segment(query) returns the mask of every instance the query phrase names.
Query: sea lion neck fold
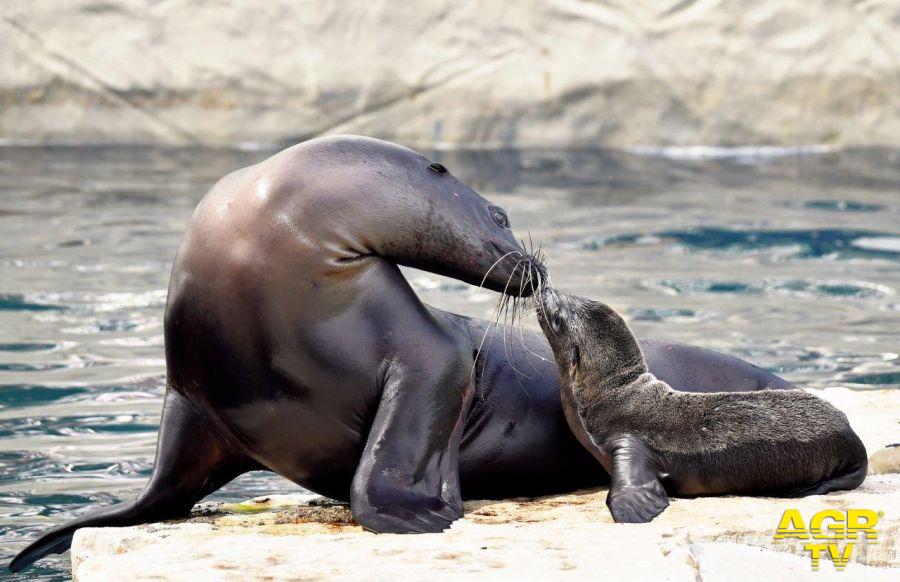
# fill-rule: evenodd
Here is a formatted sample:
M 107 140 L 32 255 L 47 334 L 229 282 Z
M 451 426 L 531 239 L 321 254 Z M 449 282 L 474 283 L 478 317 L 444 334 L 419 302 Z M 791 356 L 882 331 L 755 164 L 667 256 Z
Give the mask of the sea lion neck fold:
M 279 208 L 275 213 L 264 213 L 274 229 L 297 239 L 297 250 L 319 264 L 324 274 L 341 280 L 349 272 L 364 267 L 367 258 L 374 257 L 439 274 L 502 292 L 527 295 L 531 289 L 527 275 L 541 266 L 521 248 L 510 229 L 506 212 L 488 201 L 438 163 L 441 171 L 434 170 L 435 163 L 414 151 L 384 141 L 354 136 L 336 136 L 309 141 L 288 149 L 254 168 L 258 175 L 247 197 Z

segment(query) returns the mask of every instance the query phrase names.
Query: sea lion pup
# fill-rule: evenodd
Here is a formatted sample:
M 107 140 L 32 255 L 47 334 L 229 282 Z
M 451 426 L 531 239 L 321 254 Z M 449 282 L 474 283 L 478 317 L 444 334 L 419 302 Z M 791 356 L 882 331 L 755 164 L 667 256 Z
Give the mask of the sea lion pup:
M 668 506 L 667 494 L 686 496 L 726 494 L 756 494 L 796 497 L 858 487 L 867 473 L 866 448 L 851 428 L 845 414 L 827 402 L 801 390 L 765 390 L 750 392 L 685 393 L 676 391 L 649 372 L 639 345 L 625 322 L 613 309 L 599 302 L 564 294 L 545 286 L 537 301 L 538 320 L 554 352 L 560 373 L 562 402 L 567 422 L 581 443 L 594 455 L 612 476 L 607 503 L 615 522 L 648 523 Z

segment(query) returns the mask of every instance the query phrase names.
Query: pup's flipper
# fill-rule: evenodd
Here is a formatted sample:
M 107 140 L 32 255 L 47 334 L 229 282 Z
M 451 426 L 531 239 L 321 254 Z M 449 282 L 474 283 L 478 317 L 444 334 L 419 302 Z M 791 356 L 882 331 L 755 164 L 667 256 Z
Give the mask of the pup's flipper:
M 614 520 L 620 523 L 647 523 L 661 513 L 669 504 L 666 492 L 660 480 L 660 470 L 654 454 L 639 440 L 633 437 L 624 437 L 617 440 L 612 446 L 613 467 L 610 488 L 607 498 L 607 504 Z

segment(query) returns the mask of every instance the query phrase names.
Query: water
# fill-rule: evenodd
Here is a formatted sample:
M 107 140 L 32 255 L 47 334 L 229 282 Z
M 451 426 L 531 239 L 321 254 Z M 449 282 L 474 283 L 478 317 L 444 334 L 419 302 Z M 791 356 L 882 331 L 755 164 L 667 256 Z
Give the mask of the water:
M 554 283 L 572 292 L 600 297 L 624 312 L 640 334 L 693 342 L 752 360 L 806 387 L 842 385 L 857 389 L 900 386 L 900 151 L 873 150 L 796 156 L 680 156 L 667 149 L 651 156 L 589 151 L 433 152 L 453 172 L 509 211 L 517 233 L 542 242 L 550 256 Z M 39 532 L 90 508 L 133 497 L 150 475 L 164 384 L 162 318 L 169 270 L 181 234 L 198 199 L 219 176 L 270 155 L 265 151 L 128 148 L 6 148 L 0 149 L 0 521 L 0 551 L 3 561 Z M 475 316 L 489 316 L 498 295 L 421 272 L 406 271 L 424 301 Z M 294 485 L 264 472 L 242 477 L 217 495 L 221 498 L 241 499 L 265 493 L 297 491 Z M 47 580 L 68 577 L 68 554 L 42 561 L 30 574 Z

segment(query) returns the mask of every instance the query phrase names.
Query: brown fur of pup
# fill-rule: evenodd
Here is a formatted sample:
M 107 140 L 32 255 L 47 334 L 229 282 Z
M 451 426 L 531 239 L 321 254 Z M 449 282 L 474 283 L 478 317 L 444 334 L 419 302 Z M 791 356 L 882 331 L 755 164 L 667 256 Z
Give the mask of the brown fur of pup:
M 544 287 L 537 301 L 538 319 L 554 353 L 560 371 L 563 404 L 571 430 L 613 476 L 607 503 L 616 521 L 648 522 L 668 506 L 667 494 L 687 496 L 729 494 L 750 494 L 795 497 L 857 487 L 865 477 L 867 465 L 866 449 L 840 410 L 803 390 L 768 390 L 702 394 L 677 392 L 648 372 L 640 346 L 624 320 L 613 309 L 599 302 L 569 295 Z

